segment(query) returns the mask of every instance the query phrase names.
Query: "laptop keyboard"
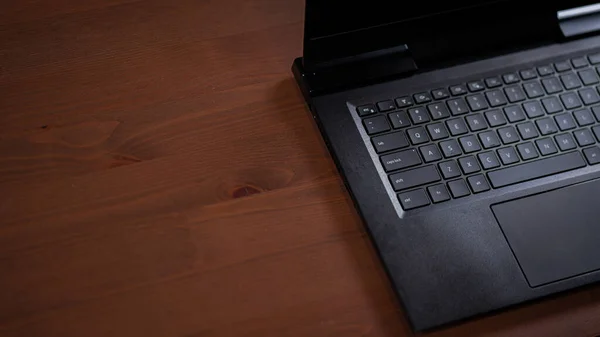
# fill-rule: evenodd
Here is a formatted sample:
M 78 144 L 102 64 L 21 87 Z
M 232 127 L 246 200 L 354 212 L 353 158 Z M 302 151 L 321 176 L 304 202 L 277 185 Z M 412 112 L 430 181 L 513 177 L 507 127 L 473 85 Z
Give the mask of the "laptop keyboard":
M 477 80 L 360 106 L 357 112 L 394 190 L 403 208 L 408 210 L 461 198 L 474 194 L 485 193 L 495 189 L 600 163 L 600 92 L 600 53 L 598 53 Z

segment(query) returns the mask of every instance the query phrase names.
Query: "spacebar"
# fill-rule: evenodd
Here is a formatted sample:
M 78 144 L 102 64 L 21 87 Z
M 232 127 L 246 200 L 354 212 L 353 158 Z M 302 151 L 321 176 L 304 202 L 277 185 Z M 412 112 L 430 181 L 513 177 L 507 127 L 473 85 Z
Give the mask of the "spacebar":
M 493 188 L 498 188 L 531 180 L 559 173 L 587 166 L 582 156 L 579 152 L 573 152 L 564 154 L 511 167 L 487 173 Z

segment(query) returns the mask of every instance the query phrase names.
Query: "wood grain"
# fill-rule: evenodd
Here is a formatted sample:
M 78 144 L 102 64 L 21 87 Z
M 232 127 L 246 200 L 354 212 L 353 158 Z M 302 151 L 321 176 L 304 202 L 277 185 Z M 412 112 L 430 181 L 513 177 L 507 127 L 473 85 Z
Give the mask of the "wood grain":
M 183 0 L 171 4 L 159 0 L 27 1 L 4 1 L 0 26 L 0 336 L 91 336 L 163 336 L 186 337 L 215 336 L 412 336 L 375 253 L 303 103 L 289 70 L 293 58 L 301 54 L 303 0 Z M 600 289 L 596 287 L 442 329 L 425 336 L 592 336 L 600 334 Z

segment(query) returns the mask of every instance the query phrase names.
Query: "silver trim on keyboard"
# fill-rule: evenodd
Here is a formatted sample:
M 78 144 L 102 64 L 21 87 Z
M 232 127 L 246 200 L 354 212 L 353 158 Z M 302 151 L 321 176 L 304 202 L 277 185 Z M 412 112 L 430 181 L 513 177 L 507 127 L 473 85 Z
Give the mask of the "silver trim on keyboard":
M 366 132 L 362 124 L 362 120 L 353 104 L 347 103 L 348 108 L 364 143 L 379 175 L 395 209 L 400 218 L 404 218 L 406 215 L 406 211 L 402 207 L 393 188 L 376 152 L 371 142 L 371 138 Z

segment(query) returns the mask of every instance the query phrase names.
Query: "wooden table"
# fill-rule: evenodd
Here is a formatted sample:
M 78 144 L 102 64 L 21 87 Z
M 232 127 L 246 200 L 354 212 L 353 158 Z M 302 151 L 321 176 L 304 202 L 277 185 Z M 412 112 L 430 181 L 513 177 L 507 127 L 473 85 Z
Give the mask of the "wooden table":
M 303 0 L 182 0 L 174 2 L 155 0 L 5 0 L 0 15 L 0 336 L 54 337 L 83 336 L 201 337 L 219 336 L 411 336 L 404 316 L 353 206 L 305 108 L 289 69 L 293 58 L 301 54 Z M 426 336 L 592 336 L 600 333 L 600 287 L 596 287 L 432 333 Z

